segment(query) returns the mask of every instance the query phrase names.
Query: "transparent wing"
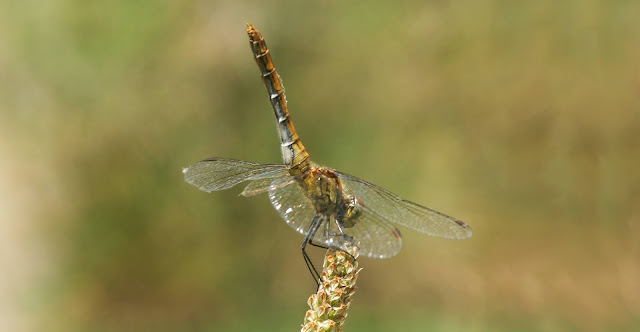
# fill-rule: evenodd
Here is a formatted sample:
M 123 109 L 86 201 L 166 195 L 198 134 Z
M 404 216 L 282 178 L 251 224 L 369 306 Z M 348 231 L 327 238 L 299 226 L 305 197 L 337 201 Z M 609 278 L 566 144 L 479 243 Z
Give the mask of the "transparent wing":
M 268 190 L 271 203 L 276 210 L 286 222 L 287 224 L 301 234 L 306 234 L 316 213 L 315 209 L 312 203 L 304 194 L 297 183 L 291 178 L 282 177 L 273 180 Z
M 269 191 L 269 189 L 275 190 L 277 188 L 288 185 L 294 182 L 294 179 L 288 172 L 284 175 L 282 175 L 275 178 L 263 178 L 252 181 L 247 185 L 241 194 L 246 197 L 248 197 L 264 193 Z
M 217 158 L 213 157 L 196 163 L 183 169 L 185 181 L 201 190 L 208 192 L 227 189 L 232 187 L 244 181 L 270 179 L 289 176 L 287 169 L 285 165 L 259 164 L 237 160 Z
M 354 243 L 359 249 L 359 254 L 373 258 L 390 258 L 398 254 L 402 246 L 402 238 L 399 230 L 391 225 L 383 218 L 374 211 L 365 207 L 362 216 L 359 217 L 355 225 L 350 228 L 344 228 L 343 230 L 347 235 L 352 237 Z
M 375 214 L 377 218 L 386 221 L 395 223 L 432 236 L 455 239 L 465 239 L 471 237 L 472 232 L 469 226 L 462 221 L 439 212 L 404 199 L 382 188 L 353 176 L 336 171 L 335 172 L 342 181 L 346 191 L 360 198 L 363 202 L 365 211 L 371 213 Z

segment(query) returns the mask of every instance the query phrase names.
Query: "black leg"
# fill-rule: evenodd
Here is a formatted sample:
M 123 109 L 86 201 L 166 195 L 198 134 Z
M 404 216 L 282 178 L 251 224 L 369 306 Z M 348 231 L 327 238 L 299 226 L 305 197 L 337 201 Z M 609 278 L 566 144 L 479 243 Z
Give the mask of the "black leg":
M 330 247 L 329 246 L 323 243 L 316 243 L 313 241 L 313 237 L 311 238 L 310 238 L 308 243 L 313 246 L 316 247 L 324 249 L 328 249 Z M 328 221 L 323 223 L 324 225 L 325 230 L 324 231 L 324 237 L 325 239 L 329 239 L 329 223 Z M 319 231 L 319 226 L 318 229 Z
M 315 243 L 314 243 L 311 239 L 308 243 L 313 246 L 316 247 L 324 249 L 328 249 L 329 247 L 327 245 Z
M 323 220 L 321 215 L 317 214 L 313 219 L 301 247 L 303 257 L 308 268 L 318 287 L 320 286 L 321 279 L 320 274 L 315 267 L 312 262 L 310 258 L 306 252 L 306 247 L 307 243 L 312 244 L 310 245 L 319 246 L 312 242 L 312 240 L 321 225 Z

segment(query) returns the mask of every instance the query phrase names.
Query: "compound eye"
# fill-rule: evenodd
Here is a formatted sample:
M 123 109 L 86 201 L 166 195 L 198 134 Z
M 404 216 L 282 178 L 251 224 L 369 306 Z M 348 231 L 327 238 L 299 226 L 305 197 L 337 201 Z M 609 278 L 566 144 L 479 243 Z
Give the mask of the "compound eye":
M 358 197 L 354 196 L 348 196 L 345 202 L 344 210 L 342 210 L 341 217 L 341 222 L 343 227 L 348 228 L 355 226 L 363 212 L 363 205 L 362 201 Z
M 359 217 L 363 212 L 362 208 L 364 207 L 364 203 L 360 198 L 356 196 L 352 196 L 349 208 L 349 217 L 355 219 Z

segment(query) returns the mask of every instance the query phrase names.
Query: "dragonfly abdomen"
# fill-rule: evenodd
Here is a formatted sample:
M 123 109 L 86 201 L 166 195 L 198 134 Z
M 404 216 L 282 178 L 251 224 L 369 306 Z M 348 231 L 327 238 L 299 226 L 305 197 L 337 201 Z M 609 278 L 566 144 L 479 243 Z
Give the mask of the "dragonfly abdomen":
M 288 166 L 292 175 L 299 175 L 307 171 L 310 167 L 309 156 L 298 135 L 289 114 L 283 85 L 274 65 L 269 51 L 263 37 L 251 24 L 247 24 L 247 31 L 250 41 L 250 45 L 256 61 L 260 70 L 263 81 L 267 89 L 272 107 L 276 116 L 278 129 L 281 140 L 281 149 L 284 163 Z

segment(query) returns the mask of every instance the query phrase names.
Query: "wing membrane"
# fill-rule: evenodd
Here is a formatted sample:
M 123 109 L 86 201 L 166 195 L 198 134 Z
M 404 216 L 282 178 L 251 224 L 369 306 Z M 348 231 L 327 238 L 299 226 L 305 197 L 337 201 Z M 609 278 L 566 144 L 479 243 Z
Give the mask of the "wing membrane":
M 365 211 L 373 212 L 379 219 L 398 224 L 429 235 L 438 237 L 454 239 L 463 239 L 471 237 L 472 232 L 469 226 L 462 221 L 418 204 L 404 199 L 382 188 L 353 176 L 336 171 L 336 173 L 345 185 L 345 189 L 361 199 L 364 203 Z
M 241 194 L 246 197 L 248 197 L 268 192 L 270 189 L 274 190 L 277 188 L 289 185 L 294 182 L 294 178 L 288 174 L 274 178 L 264 178 L 251 181 L 245 188 Z
M 276 179 L 272 182 L 268 191 L 270 200 L 273 206 L 290 227 L 291 227 L 301 234 L 306 234 L 316 213 L 314 206 L 308 198 L 304 194 L 296 182 L 292 181 L 288 178 L 283 177 Z
M 356 245 L 358 246 L 360 255 L 362 255 L 373 258 L 390 258 L 398 254 L 402 246 L 402 239 L 399 230 L 387 222 L 382 216 L 378 215 L 375 211 L 365 207 L 362 215 L 354 226 L 350 228 L 345 228 L 344 231 L 347 235 L 352 236 Z
M 194 164 L 183 169 L 185 181 L 204 191 L 209 192 L 227 189 L 232 187 L 244 181 L 270 179 L 290 176 L 285 165 L 265 164 L 260 164 L 237 160 L 217 158 L 210 158 Z

